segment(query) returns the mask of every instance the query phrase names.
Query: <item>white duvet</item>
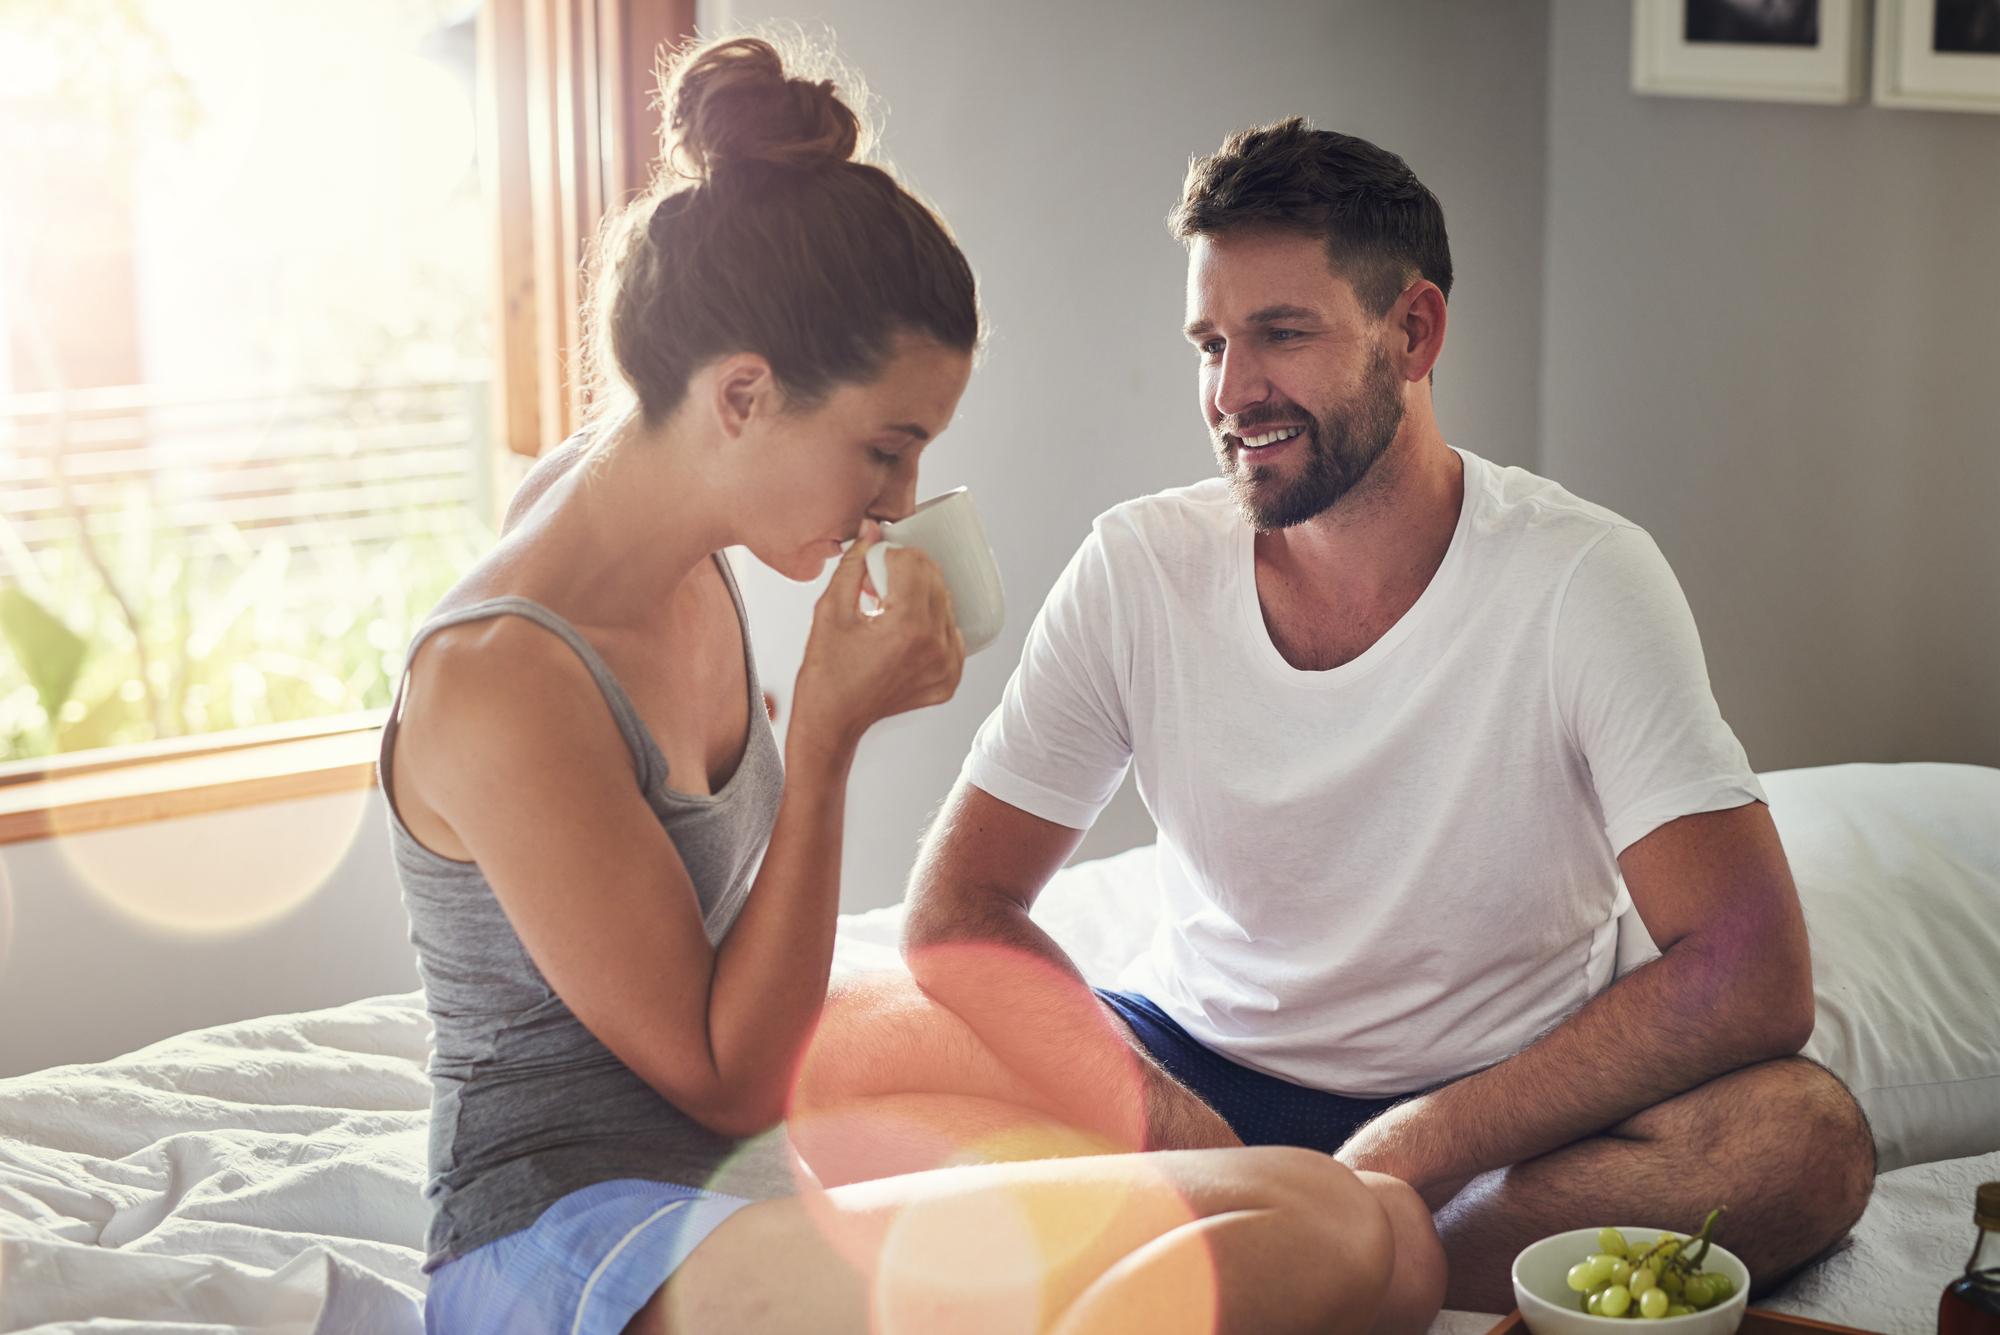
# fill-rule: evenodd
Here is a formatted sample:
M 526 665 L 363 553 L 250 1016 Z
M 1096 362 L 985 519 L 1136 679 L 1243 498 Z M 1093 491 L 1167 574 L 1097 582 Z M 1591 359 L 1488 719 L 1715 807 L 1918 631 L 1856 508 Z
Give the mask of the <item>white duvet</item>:
M 0 1082 L 0 1330 L 195 1335 L 247 1332 L 376 1332 L 391 1335 L 420 1331 L 421 1259 L 427 1207 L 421 1198 L 428 1118 L 428 1021 L 415 994 L 194 1031 L 109 1062 L 57 1068 Z
M 124 1335 L 245 1335 L 252 1333 L 412 1335 L 421 1330 L 423 1183 L 428 1093 L 423 1071 L 429 1029 L 416 995 L 361 1001 L 330 1010 L 254 1020 L 186 1034 L 107 1063 L 60 1068 L 0 1082 L 0 1332 L 100 1332 Z M 1930 1335 L 1937 1295 L 1968 1249 L 1973 1187 L 2000 1177 L 2000 1152 L 1902 1169 L 1881 1177 L 1868 1212 L 1847 1243 L 1766 1306 L 1892 1335 Z M 1491 1316 L 1446 1312 L 1432 1335 L 1477 1335 L 1494 1323 Z M 855 963 L 886 947 L 879 920 L 864 923 L 845 953 Z
M 183 1034 L 116 1060 L 0 1080 L 0 1332 L 238 1335 L 244 1332 L 404 1335 L 420 1332 L 429 1024 L 414 993 Z M 1871 1111 L 1884 1164 L 1914 1163 L 1882 1175 L 1868 1210 L 1848 1241 L 1764 1305 L 1887 1335 L 1930 1335 L 1939 1292 L 1969 1251 L 1974 1187 L 2000 1174 L 2000 770 L 1941 765 L 1854 766 L 1764 775 L 1812 929 L 1820 1024 L 1808 1051 L 1841 1074 Z M 1151 934 L 1158 917 L 1151 847 L 1062 871 L 1035 905 L 1035 915 L 1095 984 L 1110 984 Z M 897 966 L 898 908 L 842 918 L 834 963 L 837 974 Z M 1445 1312 L 1432 1335 L 1481 1335 L 1492 1316 Z

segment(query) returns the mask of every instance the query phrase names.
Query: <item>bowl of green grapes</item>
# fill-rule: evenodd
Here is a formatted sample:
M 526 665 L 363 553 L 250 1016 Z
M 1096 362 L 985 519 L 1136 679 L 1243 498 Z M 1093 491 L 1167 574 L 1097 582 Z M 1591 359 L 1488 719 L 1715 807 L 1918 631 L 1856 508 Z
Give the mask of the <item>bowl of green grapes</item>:
M 1656 1228 L 1627 1226 L 1572 1230 L 1541 1240 L 1521 1252 L 1512 1266 L 1513 1285 L 1523 1320 L 1534 1335 L 1609 1335 L 1613 1323 L 1658 1329 L 1662 1335 L 1732 1335 L 1743 1318 L 1751 1278 L 1741 1260 L 1710 1240 L 1717 1215 L 1712 1214 L 1700 1233 L 1690 1236 Z

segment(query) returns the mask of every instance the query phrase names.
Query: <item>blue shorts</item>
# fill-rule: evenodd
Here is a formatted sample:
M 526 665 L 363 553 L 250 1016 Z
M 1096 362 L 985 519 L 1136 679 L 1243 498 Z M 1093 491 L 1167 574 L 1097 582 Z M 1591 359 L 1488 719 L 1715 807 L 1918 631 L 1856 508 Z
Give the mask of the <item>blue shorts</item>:
M 598 1183 L 562 1197 L 525 1230 L 484 1245 L 442 1266 L 432 1274 L 425 1309 L 426 1335 L 617 1335 L 707 1235 L 749 1200 L 678 1185 L 632 1178 Z
M 1366 1123 L 1409 1095 L 1370 1099 L 1352 1098 L 1309 1088 L 1242 1066 L 1200 1043 L 1152 1001 L 1140 994 L 1097 989 L 1097 993 L 1130 1027 L 1159 1065 L 1216 1111 L 1246 1145 L 1289 1145 L 1334 1153 Z

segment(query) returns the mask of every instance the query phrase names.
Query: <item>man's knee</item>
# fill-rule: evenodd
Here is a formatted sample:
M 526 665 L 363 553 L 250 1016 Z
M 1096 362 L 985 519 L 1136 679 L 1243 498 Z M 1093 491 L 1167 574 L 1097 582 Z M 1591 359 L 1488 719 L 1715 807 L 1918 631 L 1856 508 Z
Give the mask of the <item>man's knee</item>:
M 1683 1151 L 1713 1160 L 1748 1191 L 1770 1193 L 1790 1201 L 1803 1217 L 1823 1227 L 1829 1240 L 1838 1237 L 1860 1217 L 1872 1189 L 1876 1160 L 1870 1127 L 1860 1106 L 1838 1078 L 1809 1059 L 1793 1057 L 1764 1062 L 1733 1072 L 1641 1116 L 1647 1137 L 1675 1142 Z
M 1771 1088 L 1760 1096 L 1761 1113 L 1774 1117 L 1788 1128 L 1809 1180 L 1816 1184 L 1824 1219 L 1838 1222 L 1838 1232 L 1845 1232 L 1860 1216 L 1871 1195 L 1877 1159 L 1869 1123 L 1857 1100 L 1836 1075 L 1809 1059 L 1793 1057 L 1769 1063 Z

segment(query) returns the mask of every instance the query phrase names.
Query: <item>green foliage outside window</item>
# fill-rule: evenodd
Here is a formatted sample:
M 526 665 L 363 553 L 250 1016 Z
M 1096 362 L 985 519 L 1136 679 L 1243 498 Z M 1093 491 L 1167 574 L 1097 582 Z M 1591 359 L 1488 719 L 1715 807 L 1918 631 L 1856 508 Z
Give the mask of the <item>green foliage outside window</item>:
M 18 544 L 10 554 L 16 575 L 0 593 L 0 761 L 381 707 L 389 704 L 409 636 L 438 598 L 475 558 L 487 539 L 467 520 L 456 525 L 434 510 L 407 515 L 407 537 L 389 544 L 327 544 L 294 550 L 297 531 L 266 539 L 234 532 L 203 534 L 200 552 L 189 538 L 129 524 L 125 541 L 103 544 L 110 573 L 127 589 L 139 635 L 76 542 L 36 552 L 23 572 Z

